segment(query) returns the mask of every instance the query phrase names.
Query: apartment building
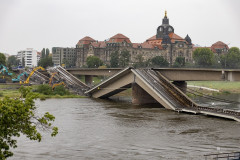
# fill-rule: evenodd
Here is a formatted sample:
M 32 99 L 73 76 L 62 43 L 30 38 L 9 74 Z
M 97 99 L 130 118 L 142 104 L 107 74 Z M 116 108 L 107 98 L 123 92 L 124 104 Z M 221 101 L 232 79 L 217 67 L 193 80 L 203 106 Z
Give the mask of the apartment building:
M 76 53 L 75 48 L 69 48 L 57 47 L 53 47 L 52 50 L 52 60 L 54 64 L 54 66 L 58 66 L 59 65 L 69 67 L 75 66 L 76 62 Z
M 37 51 L 32 48 L 27 48 L 26 50 L 22 50 L 17 53 L 17 59 L 20 60 L 20 65 L 23 66 L 24 64 L 24 67 L 33 67 L 37 66 Z

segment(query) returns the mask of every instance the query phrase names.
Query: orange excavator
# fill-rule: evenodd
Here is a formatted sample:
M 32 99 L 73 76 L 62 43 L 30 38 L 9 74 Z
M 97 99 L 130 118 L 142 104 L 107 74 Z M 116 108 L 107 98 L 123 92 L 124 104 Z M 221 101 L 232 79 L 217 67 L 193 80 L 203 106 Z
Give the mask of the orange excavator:
M 52 90 L 54 90 L 55 87 L 60 85 L 64 85 L 65 88 L 66 86 L 64 82 L 60 82 L 60 83 L 53 84 L 52 86 Z
M 55 72 L 53 73 L 52 74 L 49 80 L 49 85 L 52 86 L 52 90 L 54 90 L 55 87 L 60 85 L 64 85 L 65 88 L 66 86 L 64 82 L 63 82 L 52 84 L 54 76 L 59 72 Z
M 54 77 L 58 72 L 54 72 L 54 74 L 53 72 L 49 80 L 49 85 L 52 85 L 52 81 Z

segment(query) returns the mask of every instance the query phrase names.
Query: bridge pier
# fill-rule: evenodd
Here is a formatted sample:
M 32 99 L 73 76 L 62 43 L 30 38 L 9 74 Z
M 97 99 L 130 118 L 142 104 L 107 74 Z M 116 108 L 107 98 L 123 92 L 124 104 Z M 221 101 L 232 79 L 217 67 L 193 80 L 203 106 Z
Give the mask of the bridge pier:
M 89 75 L 85 75 L 85 82 L 88 86 L 92 86 L 92 82 L 93 76 Z
M 132 83 L 132 103 L 135 104 L 139 105 L 144 104 L 149 104 L 158 103 L 155 99 L 144 90 L 136 83 Z
M 185 81 L 175 81 L 172 83 L 184 93 L 188 92 L 187 91 L 187 82 Z

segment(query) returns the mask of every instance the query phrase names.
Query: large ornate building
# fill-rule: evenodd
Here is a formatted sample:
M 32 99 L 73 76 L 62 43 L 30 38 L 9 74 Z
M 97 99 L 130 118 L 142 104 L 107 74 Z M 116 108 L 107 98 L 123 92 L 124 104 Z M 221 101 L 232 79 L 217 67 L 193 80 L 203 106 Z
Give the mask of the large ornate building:
M 157 33 L 152 37 L 148 39 L 142 43 L 132 43 L 129 38 L 121 34 L 117 34 L 108 40 L 102 41 L 98 41 L 88 36 L 80 39 L 76 46 L 76 54 L 77 58 L 76 63 L 76 67 L 80 67 L 86 64 L 86 60 L 88 56 L 92 56 L 93 55 L 99 57 L 105 64 L 109 64 L 111 55 L 113 52 L 117 51 L 121 54 L 122 51 L 125 50 L 129 51 L 130 55 L 130 62 L 132 63 L 136 62 L 137 55 L 142 55 L 145 61 L 146 60 L 150 59 L 156 56 L 163 56 L 170 64 L 170 65 L 174 63 L 176 57 L 185 57 L 186 62 L 192 62 L 192 45 L 190 37 L 187 35 L 184 39 L 174 33 L 174 28 L 169 24 L 169 20 L 165 11 L 165 15 L 162 21 L 162 25 L 157 28 Z

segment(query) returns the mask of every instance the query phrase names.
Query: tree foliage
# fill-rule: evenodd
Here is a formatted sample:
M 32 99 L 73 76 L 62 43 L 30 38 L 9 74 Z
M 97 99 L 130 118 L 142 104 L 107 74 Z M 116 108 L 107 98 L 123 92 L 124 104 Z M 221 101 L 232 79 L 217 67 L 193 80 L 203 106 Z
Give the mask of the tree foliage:
M 15 57 L 17 56 L 9 56 L 7 61 L 7 65 L 9 68 L 14 66 L 18 66 L 20 61 Z
M 176 67 L 184 67 L 185 65 L 185 57 L 177 57 L 175 61 L 173 66 Z
M 196 64 L 197 65 L 201 67 L 209 67 L 213 65 L 214 61 L 214 53 L 208 48 L 197 48 L 193 53 L 193 58 Z
M 168 67 L 169 65 L 170 64 L 166 61 L 168 60 L 165 60 L 163 56 L 157 56 L 151 59 L 151 60 L 153 67 Z
M 58 86 L 56 86 L 53 91 L 53 94 L 56 95 L 61 95 L 61 96 L 65 95 L 69 95 L 71 93 L 62 85 Z
M 133 68 L 141 68 L 148 67 L 150 64 L 151 60 L 149 59 L 145 61 L 144 62 L 144 58 L 142 54 L 138 54 L 135 59 L 136 59 L 136 61 L 133 66 L 135 67 Z
M 57 86 L 53 89 L 55 90 L 52 90 L 52 87 L 50 85 L 46 84 L 42 85 L 39 85 L 36 90 L 36 92 L 46 95 L 61 95 L 61 96 L 65 95 L 69 95 L 70 93 L 63 85 Z
M 88 68 L 98 68 L 98 67 L 103 65 L 103 63 L 101 59 L 95 56 L 91 56 L 87 57 L 87 64 Z
M 23 56 L 22 61 L 22 66 L 25 67 L 25 58 Z
M 121 67 L 125 67 L 129 65 L 130 60 L 130 56 L 131 56 L 129 52 L 130 51 L 124 50 L 123 50 L 120 55 L 119 58 L 119 66 Z
M 45 58 L 46 56 L 46 51 L 44 47 L 41 52 L 41 58 Z
M 235 47 L 231 47 L 233 48 L 230 48 L 227 54 L 223 55 L 220 56 L 222 66 L 225 68 L 239 68 L 240 66 L 240 52 L 239 48 Z
M 116 51 L 112 53 L 111 52 L 110 66 L 113 68 L 117 68 L 119 65 L 119 53 L 120 52 Z
M 5 65 L 6 65 L 6 58 L 4 54 L 2 53 L 0 53 L 0 64 Z
M 46 57 L 39 60 L 38 65 L 39 66 L 43 66 L 41 67 L 46 68 L 50 66 L 50 67 L 53 66 L 52 57 L 50 56 L 48 57 Z
M 6 97 L 2 100 L 0 100 L 0 159 L 5 159 L 13 155 L 13 152 L 10 151 L 11 148 L 17 148 L 17 142 L 16 138 L 21 136 L 19 135 L 24 135 L 31 140 L 35 140 L 40 142 L 42 138 L 41 132 L 40 134 L 40 129 L 47 130 L 52 130 L 51 136 L 56 136 L 58 132 L 58 128 L 52 126 L 52 123 L 55 119 L 55 117 L 47 112 L 43 116 L 39 116 L 35 115 L 36 107 L 34 103 L 34 99 L 36 99 L 38 95 L 32 92 L 30 87 L 26 88 L 22 86 L 19 90 L 21 94 L 21 97 L 16 99 Z
M 50 53 L 49 49 L 47 47 L 46 52 L 46 57 L 48 57 Z

